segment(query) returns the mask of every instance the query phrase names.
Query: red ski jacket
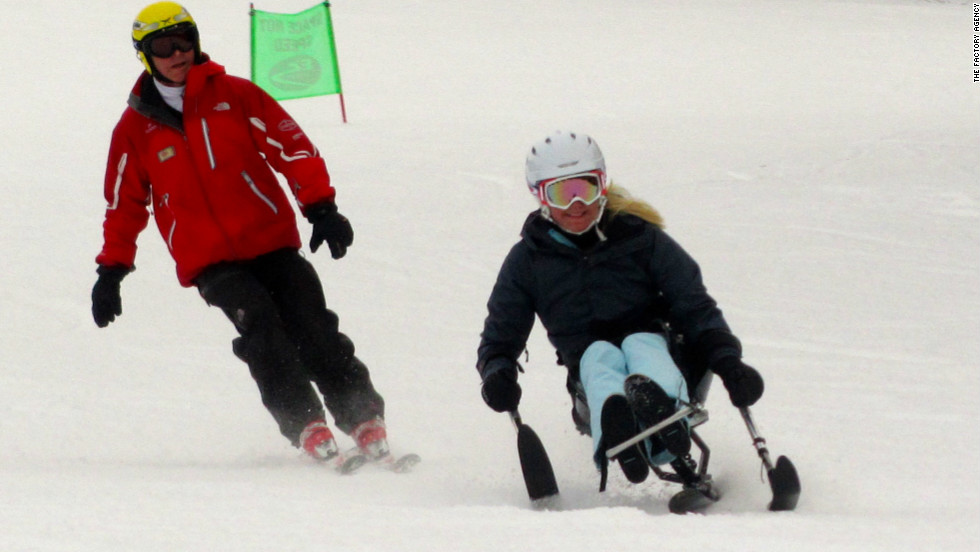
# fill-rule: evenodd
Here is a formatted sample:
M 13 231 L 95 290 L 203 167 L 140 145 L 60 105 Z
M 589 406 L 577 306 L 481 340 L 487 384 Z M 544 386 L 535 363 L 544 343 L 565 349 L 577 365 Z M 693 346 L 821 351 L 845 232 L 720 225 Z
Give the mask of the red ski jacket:
M 252 82 L 226 74 L 222 66 L 206 58 L 188 73 L 182 114 L 166 105 L 147 72 L 139 78 L 130 96 L 129 105 L 113 131 L 105 179 L 105 196 L 108 203 L 104 224 L 104 245 L 96 260 L 99 265 L 133 267 L 138 234 L 146 227 L 151 211 L 176 264 L 177 277 L 186 288 L 205 267 L 223 261 L 247 260 L 278 249 L 301 247 L 294 209 L 271 167 L 283 175 L 300 208 L 335 199 L 323 158 L 297 124 L 275 100 Z

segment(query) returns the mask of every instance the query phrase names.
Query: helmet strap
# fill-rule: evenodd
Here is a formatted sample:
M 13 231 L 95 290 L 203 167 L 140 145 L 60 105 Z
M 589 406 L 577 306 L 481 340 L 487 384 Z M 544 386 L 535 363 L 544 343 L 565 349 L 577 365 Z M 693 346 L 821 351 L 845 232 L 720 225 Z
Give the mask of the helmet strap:
M 166 77 L 161 73 L 157 69 L 150 60 L 150 64 L 153 68 L 153 71 L 152 75 L 154 79 L 165 85 L 170 86 L 179 86 L 179 84 Z
M 542 217 L 550 222 L 555 223 L 551 216 L 551 211 L 550 207 L 546 204 L 542 203 L 540 210 Z

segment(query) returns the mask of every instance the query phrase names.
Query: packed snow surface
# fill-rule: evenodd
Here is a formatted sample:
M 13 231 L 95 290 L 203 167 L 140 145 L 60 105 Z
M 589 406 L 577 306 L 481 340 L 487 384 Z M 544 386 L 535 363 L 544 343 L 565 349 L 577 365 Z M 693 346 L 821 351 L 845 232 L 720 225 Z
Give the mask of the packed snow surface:
M 355 243 L 343 260 L 308 254 L 325 283 L 327 297 L 387 401 L 390 440 L 396 451 L 420 453 L 424 460 L 410 476 L 369 469 L 347 478 L 305 459 L 282 438 L 263 407 L 245 366 L 231 354 L 232 325 L 176 280 L 172 260 L 153 226 L 141 236 L 136 271 L 122 283 L 123 315 L 106 330 L 95 327 L 89 305 L 103 214 L 102 182 L 109 136 L 140 70 L 127 34 L 142 1 L 36 2 L 4 2 L 2 101 L 0 245 L 0 551 L 344 550 L 593 551 L 971 551 L 980 549 L 978 473 L 980 402 L 980 83 L 974 82 L 975 3 L 915 0 L 707 0 L 696 2 L 541 0 L 526 2 L 336 0 L 331 4 L 349 123 L 343 124 L 336 95 L 284 102 L 328 161 L 341 210 L 354 223 Z M 510 420 L 484 407 L 473 365 L 488 296 L 497 271 L 533 204 L 523 181 L 523 157 L 531 144 L 558 128 L 588 133 L 601 144 L 613 180 L 654 204 L 666 218 L 668 231 L 700 262 L 708 286 L 766 382 L 766 394 L 752 412 L 774 455 L 789 455 L 802 475 L 803 495 L 795 513 L 766 512 L 769 492 L 745 426 L 718 384 L 707 401 L 712 420 L 700 430 L 712 449 L 711 469 L 725 496 L 704 515 L 671 516 L 666 500 L 677 487 L 654 480 L 630 487 L 617 469 L 601 496 L 588 440 L 574 432 L 561 369 L 539 326 L 528 345 L 522 415 L 545 441 L 563 494 L 558 507 L 541 512 L 527 503 Z M 247 1 L 187 1 L 208 52 L 232 74 L 249 76 L 249 21 Z M 259 9 L 298 13 L 314 0 L 259 2 Z

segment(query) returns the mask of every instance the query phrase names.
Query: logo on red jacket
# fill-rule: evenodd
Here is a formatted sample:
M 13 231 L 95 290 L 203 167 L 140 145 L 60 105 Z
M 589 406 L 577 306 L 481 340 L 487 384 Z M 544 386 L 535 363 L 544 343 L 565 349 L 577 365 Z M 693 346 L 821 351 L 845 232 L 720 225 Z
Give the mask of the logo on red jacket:
M 170 146 L 157 152 L 158 160 L 162 163 L 174 157 L 176 154 L 175 148 L 172 146 Z

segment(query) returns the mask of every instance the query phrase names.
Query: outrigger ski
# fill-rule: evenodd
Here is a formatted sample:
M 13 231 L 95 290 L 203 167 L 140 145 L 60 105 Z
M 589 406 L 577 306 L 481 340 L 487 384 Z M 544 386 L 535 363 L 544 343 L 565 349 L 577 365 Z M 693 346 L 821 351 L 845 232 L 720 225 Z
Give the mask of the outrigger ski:
M 765 440 L 756 429 L 754 421 L 748 408 L 739 408 L 753 441 L 754 445 L 765 469 L 773 495 L 773 499 L 768 506 L 770 511 L 789 511 L 794 510 L 798 502 L 801 490 L 801 486 L 797 471 L 792 462 L 785 456 L 779 456 L 775 465 L 771 461 Z

